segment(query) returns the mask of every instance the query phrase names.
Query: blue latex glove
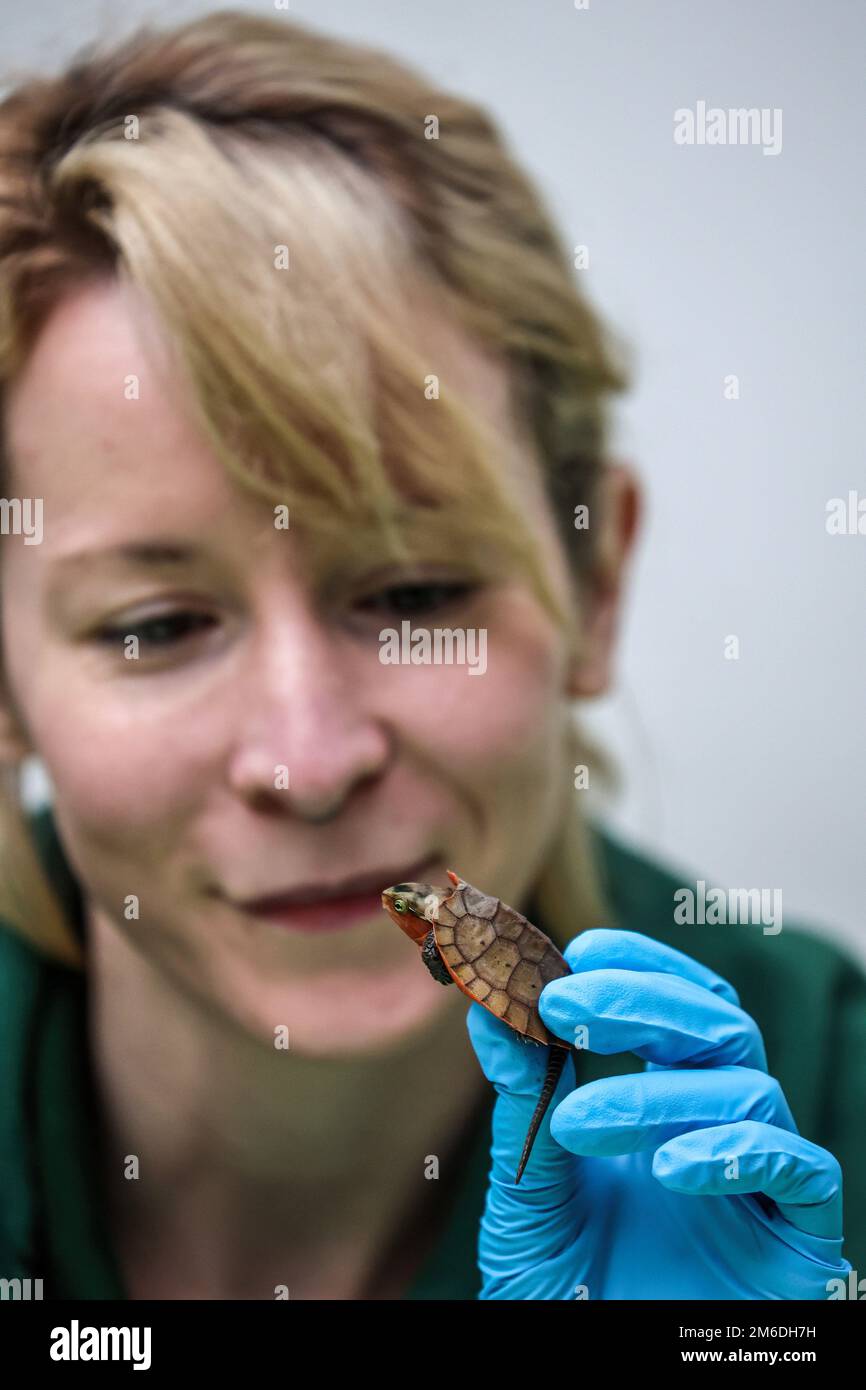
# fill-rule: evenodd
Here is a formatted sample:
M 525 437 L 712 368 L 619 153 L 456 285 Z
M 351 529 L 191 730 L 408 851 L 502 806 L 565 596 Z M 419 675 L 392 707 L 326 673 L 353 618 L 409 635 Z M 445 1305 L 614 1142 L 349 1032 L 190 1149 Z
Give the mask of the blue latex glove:
M 641 1073 L 600 1079 L 576 1088 L 572 1064 L 566 1064 L 519 1185 L 513 1181 L 530 1120 L 540 1092 L 549 1050 L 526 1042 L 481 1005 L 470 1005 L 468 1031 L 483 1071 L 498 1091 L 493 1118 L 492 1166 L 479 1240 L 482 1299 L 827 1299 L 827 1280 L 845 1275 L 852 1267 L 842 1256 L 842 1173 L 836 1158 L 800 1136 L 779 1083 L 769 1076 L 761 1033 L 725 979 L 678 951 L 637 933 L 598 928 L 580 933 L 563 953 L 573 973 L 544 987 L 539 1010 L 549 1031 L 573 1044 L 580 1024 L 589 1030 L 583 1046 L 602 1054 L 633 1052 L 648 1062 Z

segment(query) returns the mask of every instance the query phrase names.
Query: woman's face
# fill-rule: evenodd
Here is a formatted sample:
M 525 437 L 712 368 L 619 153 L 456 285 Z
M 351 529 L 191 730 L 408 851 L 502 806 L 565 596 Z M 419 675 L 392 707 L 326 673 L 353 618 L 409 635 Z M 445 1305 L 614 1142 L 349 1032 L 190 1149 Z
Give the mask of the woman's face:
M 126 292 L 113 282 L 83 288 L 57 308 L 7 398 L 6 429 L 16 495 L 43 499 L 42 544 L 9 534 L 2 546 L 2 612 L 7 680 L 30 742 L 53 782 L 57 826 L 92 913 L 132 941 L 160 972 L 270 1045 L 283 1024 L 295 1052 L 321 1055 L 384 1048 L 456 1004 L 425 970 L 414 947 L 373 901 L 351 920 L 326 906 L 305 930 L 256 915 L 243 906 L 251 900 L 382 871 L 378 889 L 411 876 L 442 883 L 447 867 L 506 901 L 521 902 L 538 873 L 572 783 L 562 738 L 571 690 L 566 642 L 522 578 L 443 602 L 439 591 L 401 588 L 467 577 L 426 564 L 385 572 L 371 547 L 369 574 L 336 591 L 314 562 L 315 543 L 293 512 L 289 531 L 275 528 L 273 509 L 233 484 L 192 424 L 151 342 L 142 343 Z M 486 628 L 487 654 L 483 675 L 454 664 L 382 664 L 379 633 L 407 617 L 416 626 Z M 524 446 L 514 444 L 502 463 L 545 537 L 551 576 L 560 594 L 567 591 L 566 567 Z M 448 364 L 490 417 L 505 422 L 506 377 L 453 336 Z M 124 638 L 139 634 L 139 658 L 126 657 Z M 131 375 L 138 378 L 137 400 L 124 390 Z

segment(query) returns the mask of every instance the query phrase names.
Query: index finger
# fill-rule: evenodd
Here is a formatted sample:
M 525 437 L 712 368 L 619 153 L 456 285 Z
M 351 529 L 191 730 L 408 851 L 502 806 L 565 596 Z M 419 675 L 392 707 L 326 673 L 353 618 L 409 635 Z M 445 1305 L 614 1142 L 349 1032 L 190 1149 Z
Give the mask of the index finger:
M 737 1006 L 741 1003 L 737 992 L 731 984 L 716 972 L 682 952 L 641 933 L 611 928 L 592 928 L 582 932 L 570 942 L 562 954 L 573 973 L 608 968 L 673 974 L 702 986 Z

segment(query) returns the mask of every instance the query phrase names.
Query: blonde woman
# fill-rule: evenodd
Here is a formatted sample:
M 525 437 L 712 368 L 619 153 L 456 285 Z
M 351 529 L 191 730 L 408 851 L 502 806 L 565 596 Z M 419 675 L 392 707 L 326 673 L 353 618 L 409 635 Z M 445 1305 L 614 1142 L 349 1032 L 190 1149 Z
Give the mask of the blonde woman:
M 640 510 L 636 479 L 606 455 L 607 397 L 628 383 L 624 366 L 575 284 L 548 214 L 484 113 L 386 57 L 278 20 L 225 13 L 88 52 L 58 77 L 19 83 L 0 107 L 0 360 L 3 492 L 20 524 L 2 538 L 3 753 L 0 1112 L 3 1169 L 0 1276 L 43 1278 L 46 1296 L 146 1299 L 575 1297 L 819 1297 L 866 1247 L 863 975 L 833 948 L 804 932 L 768 937 L 728 926 L 694 935 L 673 920 L 677 878 L 585 819 L 574 766 L 599 767 L 573 720 L 578 703 L 609 688 L 622 587 Z M 589 1043 L 562 1084 L 519 1189 L 511 1152 L 536 1098 L 538 1058 L 488 1014 L 433 981 L 378 904 L 382 888 L 401 881 L 442 882 L 447 868 L 525 912 L 569 952 L 575 973 L 549 1011 L 566 1038 L 588 1018 Z M 385 635 L 409 626 L 485 640 L 485 661 L 383 661 Z M 33 755 L 51 778 L 51 806 L 30 814 L 21 807 L 21 762 Z M 526 1248 L 546 1219 L 544 1177 L 556 1187 L 559 1260 Z M 667 1142 L 683 1136 L 700 1150 L 703 1187 Z M 665 1255 L 664 1276 L 635 1255 L 635 1229 Z M 726 1134 L 744 1156 L 741 1177 L 725 1185 Z M 662 1094 L 675 1120 L 662 1135 L 650 1112 Z M 849 1245 L 842 1250 L 842 1173 Z

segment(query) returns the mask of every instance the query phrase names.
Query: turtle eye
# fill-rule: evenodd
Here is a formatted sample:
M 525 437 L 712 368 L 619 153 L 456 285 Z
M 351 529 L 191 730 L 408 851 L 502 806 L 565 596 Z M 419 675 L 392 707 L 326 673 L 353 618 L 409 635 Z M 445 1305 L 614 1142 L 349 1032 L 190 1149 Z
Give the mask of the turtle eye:
M 399 913 L 405 913 L 407 910 L 407 904 L 405 900 L 401 898 L 395 898 L 392 900 L 394 909 Z

